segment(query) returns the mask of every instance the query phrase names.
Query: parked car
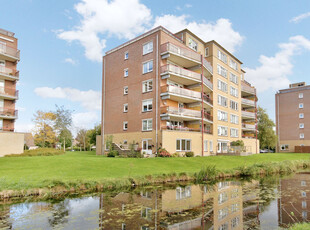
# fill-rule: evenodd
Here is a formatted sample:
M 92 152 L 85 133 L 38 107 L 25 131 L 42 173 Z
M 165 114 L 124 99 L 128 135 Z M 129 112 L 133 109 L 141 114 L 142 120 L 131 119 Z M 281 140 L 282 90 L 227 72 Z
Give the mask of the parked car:
M 270 151 L 267 149 L 262 149 L 261 148 L 260 153 L 268 153 Z

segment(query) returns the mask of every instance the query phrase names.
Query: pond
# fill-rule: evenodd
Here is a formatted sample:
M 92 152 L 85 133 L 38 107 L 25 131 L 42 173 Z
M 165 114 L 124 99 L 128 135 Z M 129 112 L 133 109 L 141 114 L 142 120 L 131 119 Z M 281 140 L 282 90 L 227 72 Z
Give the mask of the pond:
M 307 222 L 310 218 L 310 173 L 303 172 L 286 177 L 268 177 L 260 179 L 235 180 L 223 181 L 205 184 L 199 184 L 187 183 L 140 187 L 125 191 L 84 195 L 79 197 L 64 198 L 60 200 L 40 201 L 24 201 L 20 203 L 0 203 L 0 229 L 118 229 L 122 230 L 135 229 L 145 230 L 152 229 L 212 229 L 216 230 L 241 229 L 275 229 L 284 228 L 296 222 Z

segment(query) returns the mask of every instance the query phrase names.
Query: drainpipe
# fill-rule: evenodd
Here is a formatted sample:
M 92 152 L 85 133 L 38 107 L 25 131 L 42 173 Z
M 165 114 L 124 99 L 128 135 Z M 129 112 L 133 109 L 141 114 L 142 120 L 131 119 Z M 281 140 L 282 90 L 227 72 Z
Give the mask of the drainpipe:
M 256 151 L 255 149 L 256 155 L 258 153 L 257 148 L 258 147 L 257 138 L 258 134 L 257 136 L 257 102 L 256 97 L 257 99 L 256 94 L 256 87 L 254 93 L 255 91 L 255 125 L 256 131 L 255 129 L 256 133 Z
M 105 105 L 105 62 L 106 62 L 104 58 L 103 59 L 103 74 L 102 91 L 102 112 L 101 116 L 102 116 L 101 122 L 102 120 L 101 129 L 101 155 L 104 155 L 105 151 L 105 147 L 104 130 L 104 121 Z
M 202 154 L 200 155 L 204 156 L 204 113 L 203 106 L 204 108 L 203 99 L 203 76 L 204 78 L 203 73 L 203 55 L 201 55 L 201 114 L 202 118 L 201 123 L 202 141 Z
M 159 66 L 158 64 L 159 60 L 158 62 L 159 57 L 158 54 L 159 48 L 158 33 L 156 36 L 156 120 L 155 118 L 156 126 L 156 155 L 157 157 L 158 143 L 158 93 L 159 87 L 158 70 Z

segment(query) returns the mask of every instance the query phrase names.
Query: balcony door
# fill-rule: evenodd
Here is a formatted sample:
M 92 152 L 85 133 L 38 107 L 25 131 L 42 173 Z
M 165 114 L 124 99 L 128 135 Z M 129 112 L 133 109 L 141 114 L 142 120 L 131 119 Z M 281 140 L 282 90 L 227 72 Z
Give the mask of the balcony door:
M 218 142 L 218 147 L 217 152 L 222 153 L 227 153 L 228 151 L 228 142 Z
M 142 142 L 142 153 L 145 154 L 151 155 L 152 153 L 152 139 L 143 139 Z
M 0 112 L 3 112 L 4 110 L 4 99 L 0 99 Z
M 0 60 L 0 72 L 5 73 L 5 61 L 4 60 Z
M 5 82 L 4 80 L 0 80 L 0 93 L 4 93 L 5 92 L 4 88 Z
M 3 119 L 0 119 L 0 130 L 3 130 Z

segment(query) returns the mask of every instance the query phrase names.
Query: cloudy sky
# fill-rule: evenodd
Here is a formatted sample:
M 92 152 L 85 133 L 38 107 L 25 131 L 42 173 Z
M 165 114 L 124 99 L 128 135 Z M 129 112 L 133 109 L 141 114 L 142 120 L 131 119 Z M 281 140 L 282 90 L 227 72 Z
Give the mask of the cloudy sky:
M 245 63 L 243 67 L 247 72 L 246 79 L 257 87 L 259 92 L 259 105 L 267 109 L 270 115 L 274 120 L 274 94 L 279 89 L 287 87 L 290 82 L 307 81 L 310 85 L 310 0 L 250 0 L 222 0 L 218 1 L 196 0 L 81 0 L 0 0 L 2 9 L 0 14 L 1 28 L 14 32 L 19 40 L 19 48 L 21 52 L 21 60 L 18 66 L 20 73 L 20 79 L 18 86 L 20 93 L 20 99 L 17 104 L 19 111 L 19 118 L 16 123 L 16 131 L 30 131 L 33 125 L 32 120 L 33 115 L 36 110 L 50 110 L 55 108 L 55 104 L 62 105 L 74 111 L 73 119 L 75 128 L 91 128 L 95 124 L 100 122 L 100 108 L 102 57 L 106 51 L 156 26 L 161 25 L 174 32 L 187 28 L 198 35 L 206 41 L 215 39 Z

